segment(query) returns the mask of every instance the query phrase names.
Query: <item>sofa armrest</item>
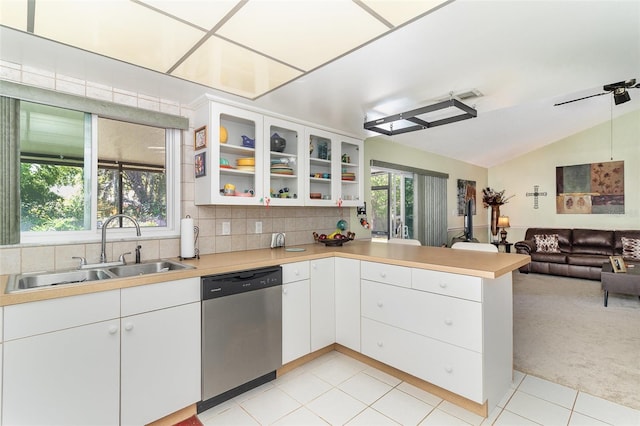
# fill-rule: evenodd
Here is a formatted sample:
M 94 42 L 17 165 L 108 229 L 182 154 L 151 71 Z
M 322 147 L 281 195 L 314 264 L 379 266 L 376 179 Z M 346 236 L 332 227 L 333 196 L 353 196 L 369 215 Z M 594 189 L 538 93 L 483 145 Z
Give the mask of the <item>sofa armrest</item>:
M 524 254 L 529 255 L 534 252 L 536 252 L 536 248 L 537 249 L 536 245 L 533 241 L 527 240 L 523 240 L 516 243 L 515 243 L 514 247 L 516 248 L 516 252 L 520 254 Z

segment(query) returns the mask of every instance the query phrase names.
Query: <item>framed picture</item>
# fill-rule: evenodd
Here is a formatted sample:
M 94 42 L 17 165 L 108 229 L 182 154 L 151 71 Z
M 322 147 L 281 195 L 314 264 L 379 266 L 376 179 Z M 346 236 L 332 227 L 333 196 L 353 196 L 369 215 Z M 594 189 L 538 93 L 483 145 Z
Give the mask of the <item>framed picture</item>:
M 206 152 L 204 152 L 195 155 L 195 177 L 197 178 L 201 177 L 206 176 Z
M 201 149 L 206 148 L 207 144 L 206 131 L 206 125 L 195 130 L 194 135 L 194 149 L 197 150 Z
M 626 272 L 626 266 L 624 260 L 622 256 L 609 256 L 613 271 L 616 273 L 622 273 Z

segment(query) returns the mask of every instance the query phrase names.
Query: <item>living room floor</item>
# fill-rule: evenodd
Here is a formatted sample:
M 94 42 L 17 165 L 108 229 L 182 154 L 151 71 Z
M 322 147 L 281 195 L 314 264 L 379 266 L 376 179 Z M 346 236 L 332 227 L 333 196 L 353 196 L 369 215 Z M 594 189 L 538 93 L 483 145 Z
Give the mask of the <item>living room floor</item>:
M 595 397 L 576 390 L 516 371 L 512 388 L 487 419 L 483 418 L 345 355 L 332 351 L 270 382 L 199 414 L 198 418 L 205 426 L 222 425 L 398 425 L 519 425 L 640 425 L 640 411 Z

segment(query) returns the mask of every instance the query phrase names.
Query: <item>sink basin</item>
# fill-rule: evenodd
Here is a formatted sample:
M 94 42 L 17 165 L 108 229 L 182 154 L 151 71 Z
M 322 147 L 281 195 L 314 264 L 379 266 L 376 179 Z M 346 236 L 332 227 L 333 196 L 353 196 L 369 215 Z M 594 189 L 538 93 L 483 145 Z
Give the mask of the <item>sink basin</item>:
M 107 270 L 108 271 L 117 277 L 126 277 L 173 271 L 189 269 L 194 269 L 195 267 L 172 261 L 166 260 L 159 260 L 157 261 L 151 261 L 138 264 L 132 264 L 112 267 Z
M 89 270 L 76 270 L 61 272 L 27 273 L 11 276 L 7 285 L 6 293 L 22 290 L 61 285 L 108 279 L 114 278 L 114 275 L 103 269 L 93 269 Z

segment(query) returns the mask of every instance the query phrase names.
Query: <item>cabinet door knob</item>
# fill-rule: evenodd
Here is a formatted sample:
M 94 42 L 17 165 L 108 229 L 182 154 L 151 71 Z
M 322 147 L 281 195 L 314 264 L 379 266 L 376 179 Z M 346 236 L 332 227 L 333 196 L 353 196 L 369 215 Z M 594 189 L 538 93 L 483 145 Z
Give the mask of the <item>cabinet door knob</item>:
M 444 368 L 445 372 L 446 372 L 450 374 L 453 372 L 453 368 L 451 366 L 447 366 Z
M 118 327 L 114 325 L 112 325 L 108 327 L 108 330 L 109 334 L 116 334 L 118 331 Z
M 447 283 L 445 282 L 441 282 L 440 281 L 439 286 L 444 289 L 445 288 L 447 287 Z
M 444 320 L 444 323 L 449 326 L 453 324 L 453 321 L 449 318 L 448 318 Z
M 378 341 L 377 344 L 378 347 L 383 347 L 383 343 L 382 341 Z
M 383 303 L 380 301 L 378 301 L 377 304 L 377 306 L 381 308 L 382 306 L 383 308 Z
M 125 330 L 127 331 L 131 331 L 134 327 L 133 323 L 129 322 L 128 321 L 125 325 Z
M 287 290 L 284 286 L 282 290 L 283 294 L 287 295 L 285 294 L 287 294 Z

